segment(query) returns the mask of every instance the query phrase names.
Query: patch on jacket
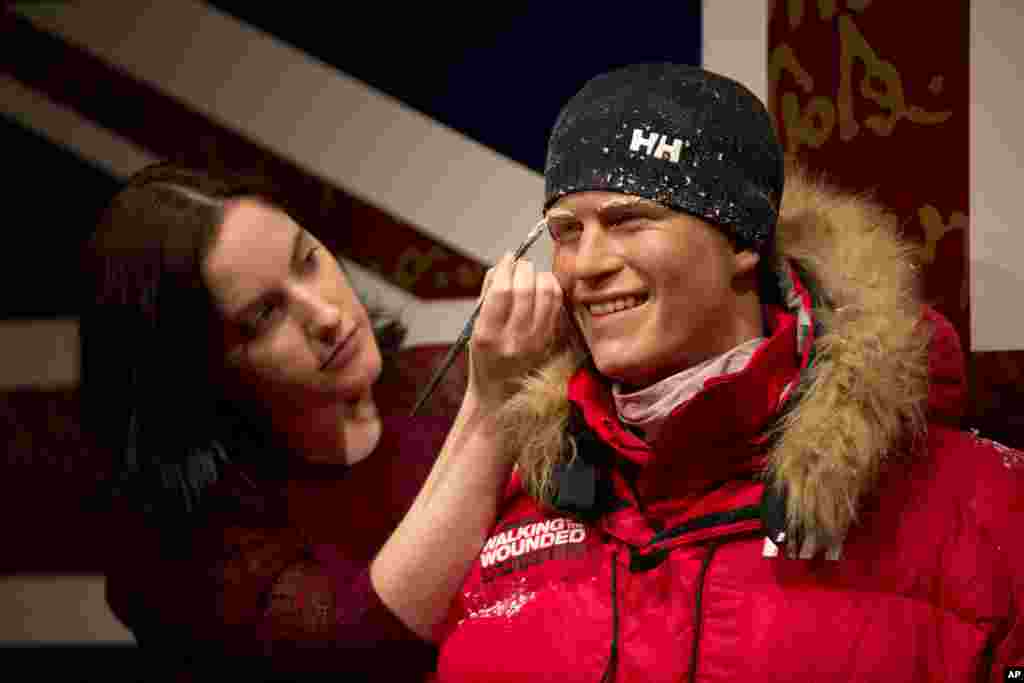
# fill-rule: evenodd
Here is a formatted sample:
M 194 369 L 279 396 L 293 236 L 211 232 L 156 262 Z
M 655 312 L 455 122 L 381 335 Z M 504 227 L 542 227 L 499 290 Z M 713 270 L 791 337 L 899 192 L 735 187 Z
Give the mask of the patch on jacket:
M 828 560 L 837 561 L 841 559 L 842 553 L 843 539 L 833 545 L 826 547 L 819 544 L 816 537 L 812 534 L 808 534 L 798 548 L 791 542 L 784 544 L 785 556 L 789 559 L 813 559 L 820 551 L 825 550 L 825 556 Z M 780 547 L 769 538 L 765 538 L 762 552 L 762 556 L 768 558 L 778 557 L 780 553 Z
M 574 520 L 560 517 L 547 519 L 531 518 L 519 520 L 488 539 L 481 552 L 480 557 L 482 581 L 487 582 L 504 575 L 555 559 L 563 559 L 582 556 L 587 532 L 585 525 Z

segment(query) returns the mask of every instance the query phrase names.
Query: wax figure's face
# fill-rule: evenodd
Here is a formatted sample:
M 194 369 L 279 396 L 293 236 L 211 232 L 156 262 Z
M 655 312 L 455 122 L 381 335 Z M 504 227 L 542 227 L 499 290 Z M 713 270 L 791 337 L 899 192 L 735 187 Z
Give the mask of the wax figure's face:
M 555 244 L 553 264 L 567 301 L 600 373 L 630 387 L 643 387 L 728 350 L 745 340 L 737 337 L 738 302 L 744 291 L 739 282 L 749 280 L 759 258 L 751 251 L 736 251 L 722 231 L 699 219 L 645 199 L 614 192 L 590 191 L 565 195 L 546 213 Z
M 343 400 L 352 401 L 365 394 L 380 375 L 382 361 L 367 311 L 357 297 L 337 261 L 317 239 L 280 210 L 256 200 L 244 199 L 230 202 L 203 265 L 203 275 L 223 323 L 223 346 L 230 387 L 267 408 L 294 411 L 306 405 Z

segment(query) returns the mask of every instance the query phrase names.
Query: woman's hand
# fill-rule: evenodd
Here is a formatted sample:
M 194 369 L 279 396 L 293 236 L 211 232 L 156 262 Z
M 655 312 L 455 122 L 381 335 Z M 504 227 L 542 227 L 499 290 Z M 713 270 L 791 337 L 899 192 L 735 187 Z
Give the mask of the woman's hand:
M 508 253 L 485 277 L 482 304 L 469 345 L 469 384 L 464 401 L 434 467 L 408 513 L 371 565 L 371 583 L 384 604 L 403 622 L 424 639 L 434 640 L 455 596 L 494 523 L 513 464 L 493 417 L 517 387 L 517 381 L 539 366 L 547 358 L 562 315 L 562 290 L 552 273 L 536 273 L 532 263 L 522 260 L 515 264 Z
M 548 356 L 552 342 L 556 337 L 562 312 L 563 291 L 553 273 L 548 272 L 536 273 L 532 263 L 524 259 L 514 263 L 511 253 L 506 253 L 499 263 L 488 271 L 484 281 L 482 295 L 484 301 L 469 343 L 469 391 L 482 406 L 489 410 L 496 410 L 517 389 L 517 381 L 542 364 Z

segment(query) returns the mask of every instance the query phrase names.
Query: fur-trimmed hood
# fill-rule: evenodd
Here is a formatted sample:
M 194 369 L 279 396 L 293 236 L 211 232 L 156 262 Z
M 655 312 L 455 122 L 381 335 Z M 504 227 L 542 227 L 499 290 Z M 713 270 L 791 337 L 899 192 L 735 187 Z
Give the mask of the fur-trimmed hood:
M 802 375 L 799 399 L 781 421 L 769 455 L 768 479 L 787 495 L 787 524 L 791 533 L 812 534 L 826 543 L 842 538 L 857 516 L 858 501 L 873 487 L 886 457 L 912 453 L 932 411 L 955 420 L 963 398 L 963 367 L 959 346 L 950 324 L 921 303 L 917 291 L 918 279 L 912 259 L 914 246 L 897 238 L 894 218 L 866 197 L 844 194 L 792 167 L 787 177 L 776 238 L 777 257 L 797 263 L 820 302 L 813 310 L 820 332 L 815 341 L 815 364 Z M 524 381 L 522 391 L 509 402 L 500 416 L 508 446 L 518 454 L 517 468 L 528 493 L 549 504 L 555 492 L 552 477 L 554 465 L 573 457 L 564 437 L 570 410 L 567 394 L 568 381 L 585 360 L 583 353 L 566 340 L 543 368 Z M 929 342 L 934 330 L 941 335 L 943 401 L 929 403 Z

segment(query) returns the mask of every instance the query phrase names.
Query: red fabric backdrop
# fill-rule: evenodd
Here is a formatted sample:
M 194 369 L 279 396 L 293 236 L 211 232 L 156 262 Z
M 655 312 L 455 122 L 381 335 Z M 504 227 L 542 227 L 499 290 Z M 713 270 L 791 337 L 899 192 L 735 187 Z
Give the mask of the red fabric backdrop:
M 965 349 L 970 349 L 968 236 L 970 228 L 969 127 L 969 3 L 956 1 L 929 3 L 859 0 L 769 0 L 768 55 L 768 102 L 788 153 L 846 190 L 870 193 L 897 216 L 906 236 L 919 243 L 925 298 L 954 323 Z M 970 403 L 964 426 L 977 428 L 1014 446 L 1024 446 L 1024 353 L 968 353 Z

